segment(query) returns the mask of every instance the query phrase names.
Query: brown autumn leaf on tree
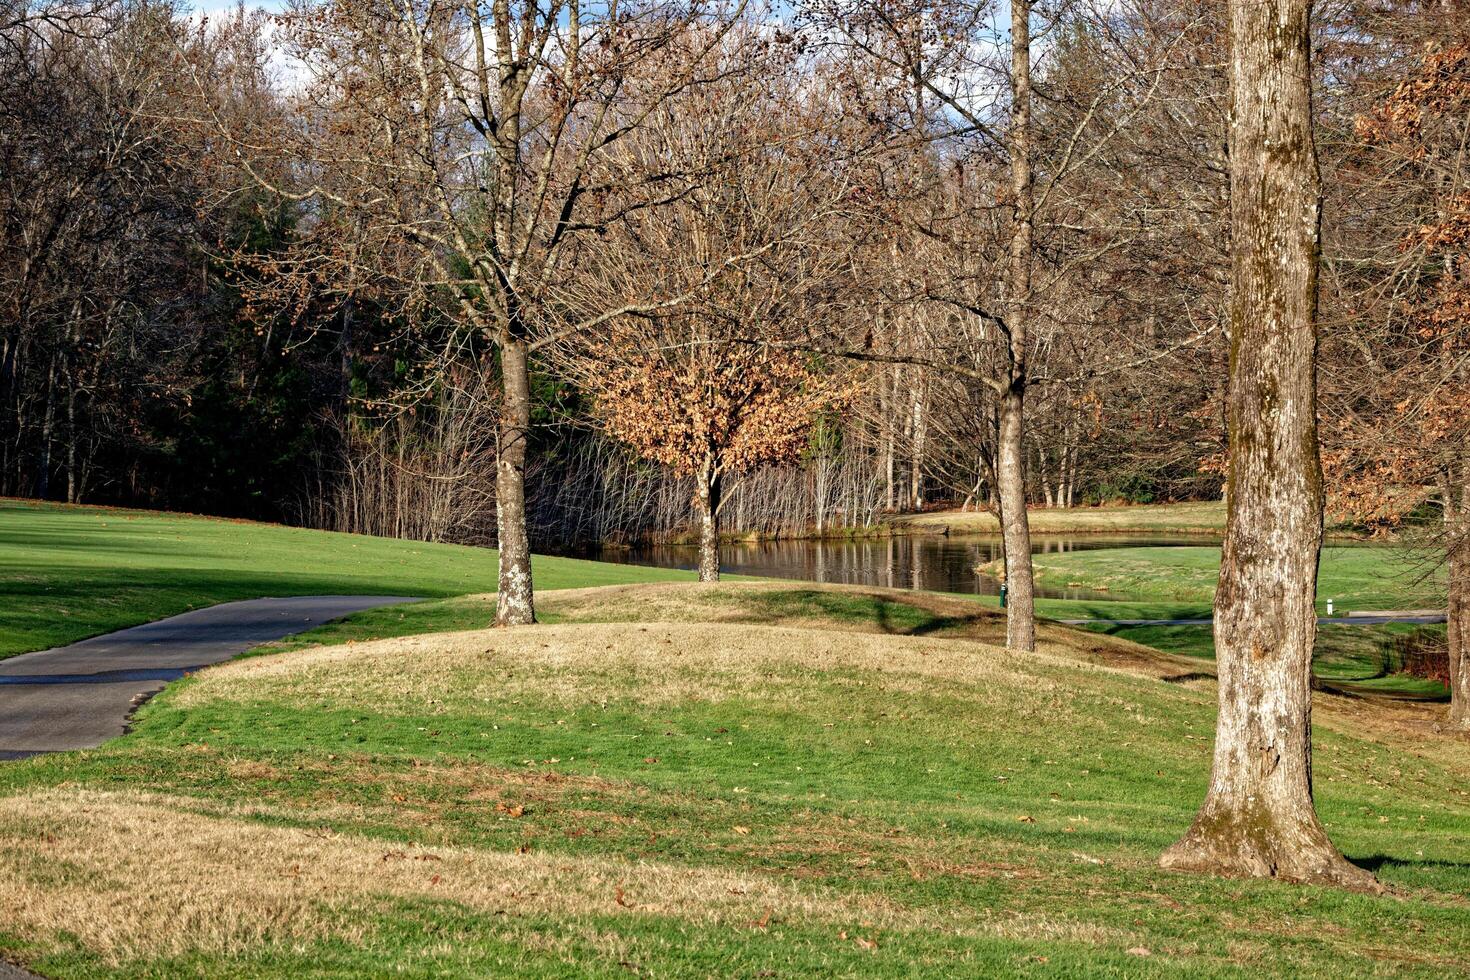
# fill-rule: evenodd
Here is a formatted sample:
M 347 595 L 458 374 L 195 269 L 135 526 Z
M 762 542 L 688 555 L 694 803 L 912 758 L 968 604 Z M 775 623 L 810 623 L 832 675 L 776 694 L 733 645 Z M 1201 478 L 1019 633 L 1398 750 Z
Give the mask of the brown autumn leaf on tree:
M 585 281 L 615 308 L 631 297 L 680 296 L 677 306 L 662 312 L 618 317 L 597 333 L 583 334 L 563 356 L 564 366 L 592 396 L 596 416 L 608 433 L 640 457 L 693 480 L 692 504 L 700 534 L 700 580 L 718 579 L 718 519 L 726 481 L 759 467 L 799 462 L 813 424 L 848 395 L 847 382 L 794 342 L 807 324 L 844 314 L 840 299 L 849 266 L 839 220 L 851 193 L 846 173 L 805 137 L 828 109 L 821 94 L 804 91 L 788 72 L 794 52 L 781 45 L 763 45 L 754 56 L 747 38 L 733 37 L 728 57 L 740 51 L 746 69 L 664 106 L 625 147 L 631 169 L 649 157 L 698 178 L 676 189 L 667 205 L 630 214 L 585 261 L 593 272 Z
M 1380 238 L 1398 242 L 1395 264 L 1364 287 L 1355 343 L 1364 351 L 1361 380 L 1341 401 L 1338 446 L 1323 460 L 1334 485 L 1334 511 L 1374 528 L 1395 530 L 1417 506 L 1437 507 L 1441 520 L 1438 549 L 1448 567 L 1450 727 L 1470 729 L 1470 524 L 1470 314 L 1470 195 L 1463 192 L 1466 176 L 1463 147 L 1470 132 L 1470 35 L 1463 24 L 1446 22 L 1419 44 L 1417 64 L 1375 106 L 1355 120 L 1354 133 L 1361 142 L 1363 183 L 1378 197 L 1372 213 L 1385 215 L 1386 227 L 1373 228 Z

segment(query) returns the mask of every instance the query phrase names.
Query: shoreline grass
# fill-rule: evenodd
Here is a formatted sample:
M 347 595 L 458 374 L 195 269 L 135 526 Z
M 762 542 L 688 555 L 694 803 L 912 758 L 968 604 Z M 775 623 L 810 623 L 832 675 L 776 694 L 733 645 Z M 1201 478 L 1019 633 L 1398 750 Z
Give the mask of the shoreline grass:
M 1220 549 L 1217 545 L 1113 548 L 1032 555 L 1038 583 L 1060 583 L 1116 595 L 1125 601 L 1174 603 L 1207 607 L 1212 604 L 1219 573 Z M 1328 546 L 1322 549 L 1318 580 L 1318 613 L 1326 614 L 1326 602 L 1333 599 L 1337 616 L 1353 609 L 1444 608 L 1445 572 L 1411 549 L 1391 546 Z
M 1028 523 L 1034 535 L 1085 535 L 1125 534 L 1215 538 L 1223 537 L 1227 511 L 1223 501 L 1188 501 L 1171 503 L 1028 508 Z M 1001 532 L 996 515 L 984 510 L 964 511 L 950 509 L 891 515 L 883 522 L 904 533 L 945 533 L 957 536 L 976 534 L 992 535 Z M 1360 539 L 1364 536 L 1360 530 L 1349 525 L 1330 526 L 1325 530 L 1329 540 Z
M 1224 534 L 1225 508 L 1221 501 L 1160 504 L 1059 508 L 1032 507 L 1028 511 L 1029 525 L 1033 534 L 1149 533 L 1216 536 Z M 983 534 L 999 533 L 1000 527 L 996 516 L 985 510 L 964 511 L 944 510 L 893 515 L 885 523 L 920 533 Z

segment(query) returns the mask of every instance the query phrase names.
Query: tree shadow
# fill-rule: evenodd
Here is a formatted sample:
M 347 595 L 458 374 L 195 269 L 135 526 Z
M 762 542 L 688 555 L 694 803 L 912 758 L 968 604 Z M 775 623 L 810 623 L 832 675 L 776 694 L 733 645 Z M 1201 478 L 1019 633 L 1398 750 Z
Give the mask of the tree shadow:
M 1452 861 L 1437 859 L 1405 859 L 1379 854 L 1365 857 L 1347 857 L 1351 863 L 1376 875 L 1386 870 L 1438 868 L 1455 871 L 1463 871 L 1470 868 L 1470 862 Z
M 1209 672 L 1204 672 L 1196 671 L 1166 676 L 1161 678 L 1164 682 L 1177 684 L 1200 680 L 1213 680 L 1217 679 L 1217 675 Z

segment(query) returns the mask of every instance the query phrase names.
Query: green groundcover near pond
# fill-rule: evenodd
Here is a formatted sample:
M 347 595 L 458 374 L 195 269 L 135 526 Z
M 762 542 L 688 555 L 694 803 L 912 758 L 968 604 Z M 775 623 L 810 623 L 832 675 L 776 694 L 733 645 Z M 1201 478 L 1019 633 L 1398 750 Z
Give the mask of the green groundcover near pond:
M 1072 584 L 1118 598 L 1080 601 L 1040 600 L 1039 613 L 1059 618 L 1140 619 L 1186 619 L 1210 617 L 1221 554 L 1218 545 L 1118 548 L 1034 556 L 1039 582 Z M 1317 609 L 1325 617 L 1329 598 L 1340 618 L 1353 610 L 1444 610 L 1445 602 L 1444 570 L 1433 553 L 1401 546 L 1328 544 L 1321 553 Z M 1401 644 L 1406 641 L 1443 645 L 1444 626 L 1388 625 L 1324 625 L 1319 630 L 1314 669 L 1320 679 L 1373 691 L 1429 698 L 1445 698 L 1448 693 L 1436 682 L 1399 673 Z M 1215 656 L 1212 629 L 1207 625 L 1128 626 L 1097 625 L 1090 628 L 1171 652 L 1206 658 Z

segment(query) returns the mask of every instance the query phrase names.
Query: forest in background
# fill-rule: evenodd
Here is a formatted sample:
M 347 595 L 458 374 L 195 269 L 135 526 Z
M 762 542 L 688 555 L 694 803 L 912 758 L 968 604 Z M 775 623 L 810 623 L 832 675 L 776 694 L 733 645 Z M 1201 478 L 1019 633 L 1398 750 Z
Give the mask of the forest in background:
M 562 205 L 516 239 L 524 281 L 506 293 L 545 324 L 527 346 L 526 519 L 538 545 L 665 536 L 697 529 L 699 494 L 724 484 L 716 503 L 724 530 L 796 534 L 872 525 L 881 514 L 935 504 L 995 507 L 1008 396 L 1025 389 L 1022 485 L 1032 505 L 1218 498 L 1223 473 L 1229 218 L 1225 28 L 1217 5 L 1186 0 L 1035 4 L 1031 214 L 1024 297 L 1014 279 L 1013 69 L 994 11 L 984 5 L 865 2 L 804 4 L 781 17 L 748 5 L 646 3 L 601 9 L 578 60 L 542 50 L 556 84 L 526 86 L 513 184 L 523 198 Z M 276 19 L 246 10 L 205 18 L 168 3 L 100 0 L 89 6 L 6 0 L 0 22 L 0 494 L 57 500 L 138 505 L 434 540 L 495 541 L 498 461 L 506 435 L 502 348 L 463 306 L 476 285 L 470 237 L 529 209 L 481 186 L 499 133 L 476 132 L 454 74 L 469 67 L 466 25 L 436 3 L 297 3 Z M 1462 28 L 1451 4 L 1339 0 L 1316 8 L 1316 117 L 1325 190 L 1321 365 L 1326 460 L 1350 507 L 1371 518 L 1432 490 L 1453 501 L 1466 487 L 1459 459 L 1406 460 L 1402 446 L 1440 439 L 1465 397 L 1457 349 L 1436 342 L 1465 317 L 1446 297 L 1466 275 L 1453 258 L 1465 219 L 1464 161 L 1433 116 L 1465 92 L 1433 89 L 1435 78 L 1466 85 Z M 667 435 L 692 422 L 660 397 L 682 386 L 725 398 L 724 463 L 705 466 Z M 427 49 L 440 60 L 428 107 L 413 66 Z M 1406 407 L 1406 390 L 1434 375 L 1434 392 Z

